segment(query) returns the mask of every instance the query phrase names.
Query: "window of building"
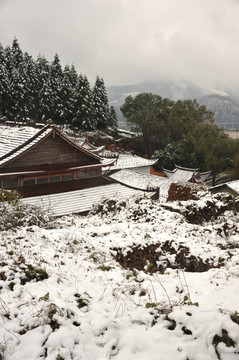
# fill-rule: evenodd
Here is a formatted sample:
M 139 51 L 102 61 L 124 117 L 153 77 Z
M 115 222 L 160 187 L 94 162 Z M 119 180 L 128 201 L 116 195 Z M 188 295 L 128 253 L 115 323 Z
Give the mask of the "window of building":
M 100 171 L 97 167 L 96 169 L 90 169 L 89 172 L 89 176 L 92 177 L 99 176 L 100 175 Z
M 35 179 L 25 179 L 27 180 L 23 180 L 23 186 L 35 185 Z
M 40 178 L 36 179 L 36 183 L 39 184 L 43 184 L 48 183 L 48 177 L 43 177 L 45 178 Z
M 12 178 L 7 178 L 3 179 L 3 188 L 14 188 L 18 187 L 18 178 L 14 177 Z
M 85 170 L 78 170 L 76 173 L 76 178 L 86 178 L 87 176 L 87 171 Z
M 72 174 L 64 174 L 66 175 L 62 175 L 62 178 L 61 176 L 62 181 L 67 181 L 72 180 Z
M 50 183 L 56 182 L 60 182 L 61 179 L 60 176 L 51 176 L 49 179 Z

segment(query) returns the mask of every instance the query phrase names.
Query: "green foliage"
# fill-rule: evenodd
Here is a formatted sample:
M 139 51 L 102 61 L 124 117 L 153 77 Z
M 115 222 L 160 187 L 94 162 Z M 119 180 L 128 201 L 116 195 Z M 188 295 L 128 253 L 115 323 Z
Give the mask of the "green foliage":
M 64 360 L 64 359 L 59 353 L 56 358 L 56 360 Z
M 230 315 L 231 320 L 235 323 L 239 325 L 239 312 L 235 311 L 234 313 Z
M 205 106 L 200 106 L 196 100 L 181 100 L 175 101 L 165 98 L 164 100 L 161 96 L 150 93 L 142 93 L 135 97 L 129 96 L 125 99 L 125 103 L 122 105 L 121 110 L 124 116 L 132 125 L 133 130 L 136 131 L 138 136 L 145 146 L 145 156 L 151 156 L 154 150 L 168 144 L 180 141 L 184 135 L 194 132 L 196 127 L 204 122 L 211 123 L 213 122 L 213 112 L 207 110 Z
M 31 264 L 26 264 L 26 269 L 25 267 L 24 272 L 25 276 L 21 278 L 21 284 L 26 284 L 26 282 L 29 282 L 33 280 L 40 281 L 47 279 L 48 279 L 48 275 L 46 271 L 44 269 L 32 266 Z
M 2 203 L 6 202 L 6 203 L 14 205 L 18 203 L 20 198 L 18 192 L 14 190 L 12 191 L 4 189 L 0 189 L 0 203 Z
M 162 99 L 159 95 L 155 95 L 150 93 L 144 93 L 137 95 L 134 99 L 132 96 L 128 96 L 125 100 L 125 103 L 121 106 L 121 110 L 125 118 L 130 122 L 132 126 L 132 130 L 136 132 L 138 137 L 139 137 L 144 145 L 145 149 L 145 155 L 149 157 L 152 153 L 152 145 L 155 140 L 155 135 L 159 134 L 161 125 L 158 119 L 159 110 L 162 103 Z
M 185 295 L 183 300 L 182 303 L 184 305 L 193 305 L 197 307 L 199 307 L 199 303 L 198 302 L 194 302 L 194 303 L 191 301 L 190 296 L 186 295 Z
M 103 271 L 108 271 L 112 268 L 109 266 L 107 266 L 103 264 L 104 265 L 101 265 L 97 268 Z
M 157 159 L 157 163 L 153 167 L 157 170 L 161 170 L 164 168 L 169 170 L 173 170 L 175 168 L 175 164 L 179 164 L 179 144 L 175 143 L 170 143 L 163 147 L 165 148 L 154 152 L 153 158 Z
M 212 183 L 215 184 L 216 178 L 219 173 L 231 167 L 232 167 L 234 158 L 236 153 L 236 149 L 235 142 L 226 135 L 221 128 L 213 124 L 203 123 L 196 127 L 195 131 L 189 134 L 185 135 L 179 143 L 179 152 L 178 156 L 180 164 L 189 167 L 200 167 L 202 171 L 210 170 L 212 175 Z
M 190 168 L 200 168 L 200 171 L 211 171 L 213 185 L 215 184 L 217 176 L 224 171 L 228 171 L 235 180 L 239 177 L 239 143 L 231 139 L 216 125 L 210 122 L 202 122 L 195 125 L 193 128 L 189 129 L 182 134 L 180 140 L 167 144 L 163 149 L 156 151 L 153 157 L 158 159 L 155 168 L 158 170 L 164 168 L 172 170 L 178 165 Z
M 39 301 L 48 301 L 49 299 L 49 293 L 48 291 L 45 295 L 39 298 Z
M 76 293 L 74 296 L 76 297 L 76 300 L 78 308 L 82 308 L 88 306 L 89 302 L 89 300 L 84 297 L 83 298 L 80 294 Z
M 157 305 L 158 304 L 154 303 L 147 302 L 145 306 L 148 310 L 148 308 L 153 308 L 157 306 Z

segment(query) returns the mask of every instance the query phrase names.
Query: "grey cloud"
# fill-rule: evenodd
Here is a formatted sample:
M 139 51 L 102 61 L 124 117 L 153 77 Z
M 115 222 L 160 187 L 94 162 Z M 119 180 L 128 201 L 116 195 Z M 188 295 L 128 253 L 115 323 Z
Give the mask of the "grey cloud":
M 0 42 L 5 46 L 12 43 L 13 37 L 17 37 L 23 50 L 29 52 L 35 57 L 40 53 L 45 55 L 50 61 L 57 51 L 63 64 L 74 64 L 79 71 L 87 75 L 92 82 L 98 74 L 104 78 L 106 85 L 126 84 L 163 77 L 182 78 L 196 82 L 201 85 L 212 87 L 218 84 L 232 86 L 237 83 L 238 73 L 239 50 L 238 45 L 239 25 L 238 20 L 239 2 L 234 0 L 167 0 L 56 0 L 0 0 Z

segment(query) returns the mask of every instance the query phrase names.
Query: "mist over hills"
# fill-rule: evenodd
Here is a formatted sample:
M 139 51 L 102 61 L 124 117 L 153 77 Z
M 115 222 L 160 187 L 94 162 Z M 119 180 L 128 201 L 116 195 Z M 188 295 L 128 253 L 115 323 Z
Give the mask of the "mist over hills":
M 221 90 L 203 88 L 191 82 L 182 80 L 177 82 L 170 81 L 166 81 L 144 82 L 137 84 L 121 86 L 112 86 L 107 88 L 109 103 L 115 107 L 120 128 L 125 128 L 129 129 L 129 126 L 123 116 L 122 112 L 120 111 L 120 107 L 124 102 L 126 97 L 130 95 L 135 96 L 140 93 L 147 92 L 157 94 L 164 98 L 169 98 L 174 100 L 196 99 L 199 104 L 206 105 L 207 108 L 215 112 L 214 118 L 216 124 L 226 129 L 235 129 L 239 130 L 239 91 L 229 89 Z

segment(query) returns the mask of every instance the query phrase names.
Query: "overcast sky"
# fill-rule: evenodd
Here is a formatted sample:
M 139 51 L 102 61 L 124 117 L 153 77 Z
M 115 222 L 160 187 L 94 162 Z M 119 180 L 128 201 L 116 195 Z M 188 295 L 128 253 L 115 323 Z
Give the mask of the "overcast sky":
M 97 74 L 104 79 L 106 86 L 136 83 L 147 80 L 158 79 L 162 77 L 176 80 L 185 79 L 210 88 L 235 87 L 239 82 L 239 0 L 0 0 L 0 43 L 4 46 L 11 45 L 14 37 L 18 39 L 21 49 L 36 58 L 38 54 L 44 55 L 51 62 L 56 52 L 59 56 L 62 64 L 74 64 L 77 70 L 86 75 L 90 81 L 94 82 Z

